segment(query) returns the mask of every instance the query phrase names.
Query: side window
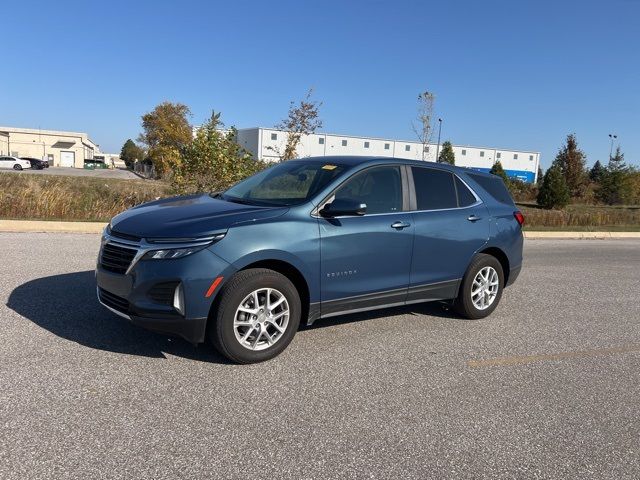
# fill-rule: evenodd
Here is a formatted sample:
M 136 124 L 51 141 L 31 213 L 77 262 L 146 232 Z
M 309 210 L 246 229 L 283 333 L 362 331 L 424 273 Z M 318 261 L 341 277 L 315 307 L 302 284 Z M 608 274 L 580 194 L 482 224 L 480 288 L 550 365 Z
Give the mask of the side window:
M 412 171 L 414 180 L 416 194 L 417 210 L 432 210 L 453 208 L 457 208 L 457 200 L 453 174 L 447 171 L 428 168 L 412 167 Z
M 340 187 L 335 194 L 335 199 L 352 199 L 367 204 L 367 214 L 388 213 L 402 211 L 402 184 L 400 170 L 398 166 L 385 166 L 372 168 L 357 174 Z
M 454 175 L 457 193 L 458 195 L 458 203 L 459 207 L 465 207 L 473 204 L 477 201 L 474 195 L 464 183 L 458 177 Z

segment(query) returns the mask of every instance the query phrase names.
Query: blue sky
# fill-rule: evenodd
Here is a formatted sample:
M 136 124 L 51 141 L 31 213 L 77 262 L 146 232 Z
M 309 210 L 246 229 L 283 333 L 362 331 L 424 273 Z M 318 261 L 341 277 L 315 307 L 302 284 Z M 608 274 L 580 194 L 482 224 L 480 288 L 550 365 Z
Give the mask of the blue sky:
M 196 1 L 20 1 L 4 6 L 2 63 L 4 71 L 0 81 L 0 125 L 84 131 L 106 151 L 118 151 L 125 140 L 139 135 L 141 115 L 163 100 L 183 102 L 193 110 L 192 123 L 201 123 L 213 109 L 222 112 L 225 123 L 239 127 L 272 126 L 285 116 L 290 101 L 301 98 L 311 86 L 323 104 L 321 114 L 326 132 L 412 139 L 411 121 L 415 116 L 417 93 L 426 90 L 436 93 L 436 113 L 443 118 L 443 139 L 455 143 L 542 151 L 542 166 L 548 166 L 568 133 L 575 132 L 591 163 L 609 158 L 608 133 L 617 133 L 627 160 L 640 166 L 640 0 L 437 1 Z

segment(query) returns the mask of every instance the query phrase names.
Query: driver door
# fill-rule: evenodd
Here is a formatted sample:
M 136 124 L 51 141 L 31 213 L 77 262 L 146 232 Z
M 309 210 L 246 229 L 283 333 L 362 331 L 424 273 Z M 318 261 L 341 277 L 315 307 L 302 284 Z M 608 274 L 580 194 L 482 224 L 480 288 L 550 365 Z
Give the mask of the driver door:
M 344 216 L 319 219 L 321 251 L 321 315 L 325 317 L 355 310 L 365 310 L 385 305 L 404 304 L 409 283 L 414 229 L 408 209 L 408 201 L 406 191 L 406 179 L 403 167 L 397 165 L 374 166 L 358 173 L 345 181 L 329 199 L 351 199 L 367 205 L 366 212 L 363 216 Z

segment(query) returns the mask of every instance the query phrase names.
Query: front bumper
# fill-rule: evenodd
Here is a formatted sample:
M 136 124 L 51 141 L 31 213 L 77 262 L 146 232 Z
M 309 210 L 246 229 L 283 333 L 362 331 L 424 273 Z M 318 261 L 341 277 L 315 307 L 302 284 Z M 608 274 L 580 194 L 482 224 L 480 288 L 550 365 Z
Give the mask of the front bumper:
M 194 344 L 200 343 L 205 340 L 207 321 L 212 303 L 220 286 L 210 296 L 206 295 L 213 280 L 219 276 L 228 278 L 233 274 L 234 268 L 207 248 L 186 257 L 170 260 L 139 260 L 127 274 L 114 273 L 102 267 L 99 259 L 96 271 L 97 294 L 99 302 L 113 312 L 139 326 L 154 331 L 179 336 Z M 181 314 L 174 305 L 174 292 L 177 287 L 182 289 L 183 306 Z

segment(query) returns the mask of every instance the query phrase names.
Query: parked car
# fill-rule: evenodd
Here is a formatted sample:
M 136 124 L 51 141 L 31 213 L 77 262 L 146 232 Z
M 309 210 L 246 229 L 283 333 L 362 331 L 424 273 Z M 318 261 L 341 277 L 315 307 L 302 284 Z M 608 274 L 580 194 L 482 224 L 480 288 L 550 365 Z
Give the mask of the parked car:
M 109 167 L 108 166 L 103 159 L 93 158 L 95 159 L 85 159 L 84 164 L 84 168 L 87 169 L 106 169 Z
M 49 168 L 49 164 L 48 161 L 30 157 L 21 157 L 21 159 L 30 162 L 30 164 L 31 168 L 36 169 L 40 169 Z
M 104 231 L 96 271 L 98 300 L 113 312 L 151 330 L 179 335 L 195 344 L 209 340 L 225 356 L 238 363 L 260 362 L 280 354 L 291 341 L 301 321 L 309 325 L 319 319 L 348 313 L 430 301 L 445 301 L 467 319 L 487 317 L 497 307 L 505 287 L 515 282 L 521 269 L 523 241 L 521 227 L 524 221 L 500 177 L 448 165 L 388 158 L 322 157 L 279 163 L 218 194 L 202 194 L 164 199 L 137 206 L 114 217 Z
M 16 157 L 8 156 L 0 156 L 0 168 L 11 168 L 15 170 L 21 170 L 31 168 L 31 164 L 28 160 L 24 160 Z

